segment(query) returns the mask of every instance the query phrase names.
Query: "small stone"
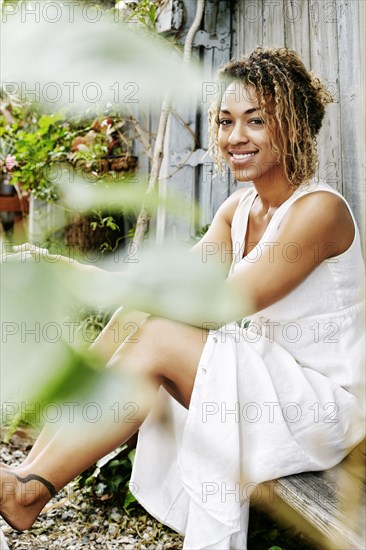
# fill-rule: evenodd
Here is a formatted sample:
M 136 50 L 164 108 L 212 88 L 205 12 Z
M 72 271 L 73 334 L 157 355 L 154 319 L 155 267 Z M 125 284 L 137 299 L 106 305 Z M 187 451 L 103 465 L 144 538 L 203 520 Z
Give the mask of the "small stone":
M 122 515 L 118 508 L 114 507 L 111 512 L 110 514 L 110 518 L 114 521 L 118 522 L 121 520 L 122 516 Z
M 116 525 L 110 524 L 108 529 L 108 533 L 113 536 L 116 535 L 118 529 L 117 529 Z
M 20 451 L 15 451 L 12 453 L 12 457 L 18 459 L 23 459 L 25 454 Z

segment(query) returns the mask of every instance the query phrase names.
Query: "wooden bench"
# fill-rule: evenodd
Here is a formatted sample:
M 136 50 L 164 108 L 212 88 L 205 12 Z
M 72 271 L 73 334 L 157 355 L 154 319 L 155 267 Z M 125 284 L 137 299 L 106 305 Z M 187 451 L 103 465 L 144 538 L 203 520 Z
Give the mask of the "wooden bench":
M 274 513 L 285 524 L 297 526 L 310 539 L 316 541 L 316 547 L 320 549 L 343 550 L 366 550 L 365 526 L 366 508 L 365 475 L 365 442 L 363 442 L 339 465 L 329 470 L 322 472 L 309 472 L 282 478 L 262 485 L 267 488 L 266 497 L 262 495 L 258 502 L 270 516 Z

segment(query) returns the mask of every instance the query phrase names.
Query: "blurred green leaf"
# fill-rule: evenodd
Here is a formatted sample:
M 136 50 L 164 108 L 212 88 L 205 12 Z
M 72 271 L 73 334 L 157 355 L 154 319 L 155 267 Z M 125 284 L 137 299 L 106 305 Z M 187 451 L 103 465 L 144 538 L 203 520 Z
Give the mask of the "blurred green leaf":
M 124 500 L 123 506 L 126 510 L 132 503 L 136 502 L 136 499 L 129 489 L 128 489 Z
M 181 55 L 175 47 L 144 29 L 132 29 L 123 23 L 117 12 L 115 16 L 105 15 L 102 10 L 87 8 L 80 6 L 80 2 L 54 2 L 54 13 L 44 13 L 42 0 L 31 3 L 39 16 L 27 14 L 25 7 L 19 6 L 15 9 L 3 7 L 2 49 L 5 54 L 2 58 L 2 82 L 7 91 L 19 91 L 28 98 L 35 93 L 26 95 L 26 90 L 36 90 L 36 101 L 45 104 L 54 111 L 62 106 L 84 110 L 96 104 L 111 104 L 124 111 L 126 105 L 134 107 L 141 104 L 150 105 L 154 103 L 158 105 L 168 89 L 181 101 L 186 102 L 201 93 L 201 72 L 197 67 L 183 68 Z M 155 17 L 151 10 L 150 17 Z

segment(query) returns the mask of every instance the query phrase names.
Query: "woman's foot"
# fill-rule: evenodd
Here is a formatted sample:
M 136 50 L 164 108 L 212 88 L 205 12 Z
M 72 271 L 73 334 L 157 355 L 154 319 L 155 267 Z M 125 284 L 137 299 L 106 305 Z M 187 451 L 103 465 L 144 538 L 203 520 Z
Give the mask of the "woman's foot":
M 52 484 L 43 478 L 32 474 L 19 476 L 18 471 L 8 468 L 0 468 L 0 514 L 9 525 L 16 530 L 21 531 L 28 529 L 32 526 L 42 509 L 56 492 Z

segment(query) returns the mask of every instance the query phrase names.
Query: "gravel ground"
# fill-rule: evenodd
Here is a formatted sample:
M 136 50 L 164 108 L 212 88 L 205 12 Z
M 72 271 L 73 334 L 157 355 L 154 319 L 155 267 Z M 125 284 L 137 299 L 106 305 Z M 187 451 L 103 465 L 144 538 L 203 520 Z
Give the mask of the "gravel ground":
M 87 493 L 87 489 L 80 489 L 76 482 L 72 482 L 52 499 L 31 529 L 22 533 L 12 530 L 0 517 L 0 522 L 10 550 L 40 549 L 45 550 L 110 550 L 114 549 L 127 550 L 167 550 L 182 549 L 183 537 L 158 522 L 139 506 L 127 513 L 121 508 L 114 507 L 109 500 L 103 501 Z M 281 527 L 273 520 L 261 512 L 254 509 L 251 513 L 248 537 L 248 549 L 253 550 L 317 550 L 317 546 L 308 543 L 298 529 Z M 0 461 L 9 465 L 15 465 L 23 461 L 33 442 L 32 434 L 28 431 L 18 430 L 17 435 L 13 436 L 9 444 L 0 443 Z
M 0 524 L 2 528 L 10 549 L 81 550 L 108 550 L 112 549 L 135 550 L 154 550 L 181 549 L 183 544 L 183 537 L 159 523 L 149 515 L 141 507 L 137 507 L 128 514 L 119 508 L 112 507 L 108 500 L 104 502 L 94 498 L 78 488 L 76 483 L 72 482 L 65 488 L 48 504 L 31 530 L 20 533 L 11 529 L 0 517 Z M 21 431 L 6 445 L 1 443 L 0 450 L 0 461 L 7 464 L 17 464 L 24 459 L 31 445 L 28 435 Z

